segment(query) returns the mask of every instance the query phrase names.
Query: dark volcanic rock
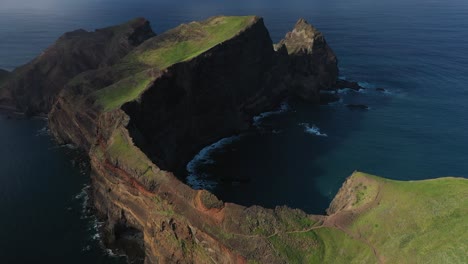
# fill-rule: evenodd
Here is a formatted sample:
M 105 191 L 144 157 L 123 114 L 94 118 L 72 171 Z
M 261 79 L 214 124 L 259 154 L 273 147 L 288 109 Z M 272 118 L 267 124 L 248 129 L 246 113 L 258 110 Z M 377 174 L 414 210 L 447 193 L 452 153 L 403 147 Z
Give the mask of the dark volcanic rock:
M 291 84 L 293 93 L 298 96 L 309 101 L 318 101 L 318 97 L 319 90 L 328 90 L 334 88 L 338 75 L 337 58 L 333 51 L 328 45 L 322 33 L 303 19 L 300 19 L 296 24 L 293 30 L 286 34 L 285 38 L 278 43 L 275 47 L 278 52 L 287 52 L 290 61 L 289 66 L 292 76 L 292 80 Z
M 8 77 L 10 73 L 10 72 L 6 70 L 0 69 L 0 85 L 2 82 L 3 81 L 7 78 L 5 77 Z
M 3 86 L 4 84 L 8 79 L 11 75 L 12 74 L 8 71 L 1 69 L 0 70 L 0 108 L 12 109 L 16 108 L 14 106 L 14 102 L 12 98 L 10 91 Z
M 31 62 L 18 68 L 13 72 L 14 77 L 9 79 L 3 88 L 8 90 L 18 109 L 31 114 L 48 113 L 59 92 L 70 79 L 82 72 L 113 64 L 142 42 L 155 35 L 149 26 L 149 22 L 142 18 L 138 18 L 121 25 L 100 29 L 93 32 L 88 32 L 84 30 L 78 30 L 64 34 L 51 46 Z
M 348 88 L 353 90 L 358 91 L 365 88 L 361 86 L 356 82 L 355 82 L 341 79 L 337 81 L 335 87 L 337 89 L 344 89 Z
M 361 104 L 348 104 L 347 107 L 351 109 L 358 110 L 368 110 L 369 108 L 368 106 Z
M 324 105 L 327 104 L 339 101 L 340 99 L 340 97 L 335 93 L 331 93 L 328 92 L 324 93 L 320 93 L 320 104 Z

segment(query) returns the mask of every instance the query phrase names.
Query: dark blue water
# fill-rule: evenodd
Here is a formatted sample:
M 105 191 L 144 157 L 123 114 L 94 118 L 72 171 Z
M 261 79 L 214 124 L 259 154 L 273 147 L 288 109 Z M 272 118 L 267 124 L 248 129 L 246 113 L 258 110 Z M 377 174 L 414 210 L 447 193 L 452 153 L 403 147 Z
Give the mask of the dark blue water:
M 343 93 L 343 102 L 329 106 L 316 107 L 292 101 L 289 111 L 263 119 L 257 131 L 243 136 L 222 148 L 214 151 L 210 157 L 215 163 L 202 166 L 198 173 L 208 175 L 209 179 L 217 183 L 213 189 L 222 199 L 247 205 L 259 204 L 271 207 L 278 204 L 285 204 L 314 213 L 322 213 L 345 178 L 356 169 L 395 179 L 413 180 L 447 176 L 468 176 L 468 170 L 468 45 L 468 2 L 464 0 L 404 0 L 256 1 L 166 1 L 140 0 L 134 1 L 2 0 L 0 7 L 0 68 L 12 69 L 37 55 L 65 31 L 81 28 L 90 29 L 115 24 L 136 16 L 144 16 L 151 20 L 154 30 L 161 32 L 180 23 L 220 14 L 232 15 L 255 14 L 263 16 L 275 42 L 291 29 L 298 17 L 304 17 L 322 31 L 340 59 L 341 76 L 363 82 L 370 88 L 384 87 L 389 93 L 380 93 L 369 89 L 363 93 Z M 30 263 L 35 260 L 51 263 L 105 263 L 116 260 L 106 255 L 92 237 L 92 219 L 81 219 L 81 200 L 74 198 L 88 181 L 71 162 L 66 150 L 56 148 L 46 136 L 35 136 L 45 123 L 38 121 L 8 120 L 1 118 L 0 123 L 0 204 L 3 212 L 0 221 L 0 257 L 8 263 Z M 348 103 L 364 103 L 372 108 L 368 111 L 351 111 L 344 106 Z M 306 132 L 304 126 L 317 126 L 325 137 Z
M 46 121 L 37 119 L 27 120 L 7 119 L 4 115 L 0 115 L 0 204 L 2 212 L 0 220 L 0 263 L 124 263 L 121 258 L 111 257 L 106 254 L 100 245 L 95 219 L 86 206 L 86 195 L 84 191 L 88 182 L 86 175 L 86 167 L 76 150 L 56 146 L 49 137 L 45 128 Z

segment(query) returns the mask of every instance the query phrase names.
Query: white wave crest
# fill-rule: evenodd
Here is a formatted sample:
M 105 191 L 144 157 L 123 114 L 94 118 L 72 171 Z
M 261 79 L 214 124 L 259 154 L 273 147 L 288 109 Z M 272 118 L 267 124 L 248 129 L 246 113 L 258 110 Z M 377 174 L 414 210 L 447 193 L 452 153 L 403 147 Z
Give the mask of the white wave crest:
M 212 158 L 213 152 L 226 146 L 230 144 L 239 139 L 242 136 L 234 136 L 230 137 L 224 138 L 204 148 L 187 164 L 186 168 L 188 175 L 186 178 L 188 185 L 197 190 L 202 189 L 212 190 L 217 184 L 216 182 L 208 179 L 209 175 L 200 171 L 200 166 L 205 165 L 214 164 L 215 161 Z
M 257 127 L 259 127 L 263 119 L 270 116 L 280 114 L 286 112 L 290 110 L 290 106 L 289 105 L 287 102 L 282 102 L 278 110 L 266 112 L 260 114 L 254 117 L 253 118 L 253 125 Z
M 36 136 L 46 136 L 50 135 L 50 131 L 46 125 L 45 127 L 44 127 L 37 131 Z
M 314 125 L 310 125 L 309 123 L 300 123 L 299 125 L 303 127 L 305 132 L 309 134 L 312 134 L 318 136 L 327 137 L 329 136 L 325 133 L 321 133 L 319 128 L 318 127 Z

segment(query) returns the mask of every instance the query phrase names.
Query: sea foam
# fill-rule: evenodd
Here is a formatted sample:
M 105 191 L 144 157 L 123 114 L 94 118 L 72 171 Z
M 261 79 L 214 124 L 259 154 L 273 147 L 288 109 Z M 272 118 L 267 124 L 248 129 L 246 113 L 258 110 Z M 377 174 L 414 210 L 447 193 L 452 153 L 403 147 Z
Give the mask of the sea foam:
M 207 173 L 201 172 L 200 167 L 204 165 L 214 164 L 215 162 L 212 158 L 212 154 L 217 150 L 221 149 L 230 144 L 240 139 L 241 136 L 234 136 L 230 137 L 224 138 L 204 148 L 187 164 L 186 168 L 188 175 L 186 178 L 188 185 L 197 190 L 202 189 L 212 190 L 217 184 L 216 182 L 208 179 L 209 175 Z
M 299 125 L 303 127 L 305 132 L 309 134 L 312 134 L 318 136 L 324 137 L 328 137 L 329 136 L 325 133 L 321 133 L 319 128 L 315 125 L 311 125 L 308 123 L 300 123 Z
M 253 124 L 255 127 L 259 127 L 264 118 L 274 115 L 280 114 L 286 112 L 290 110 L 290 107 L 288 103 L 286 102 L 282 102 L 278 110 L 265 112 L 253 117 Z

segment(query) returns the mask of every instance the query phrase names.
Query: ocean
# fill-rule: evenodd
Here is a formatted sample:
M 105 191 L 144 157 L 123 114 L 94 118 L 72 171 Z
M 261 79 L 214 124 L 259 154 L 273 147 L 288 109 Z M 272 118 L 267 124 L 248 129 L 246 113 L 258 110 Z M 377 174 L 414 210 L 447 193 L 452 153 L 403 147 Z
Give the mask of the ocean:
M 194 1 L 108 0 L 3 0 L 0 4 L 0 68 L 11 70 L 35 57 L 64 32 L 80 28 L 89 30 L 119 23 L 141 15 L 150 20 L 154 31 L 160 33 L 179 24 L 216 15 L 240 15 L 255 14 L 263 17 L 274 42 L 278 42 L 294 25 L 297 19 L 303 17 L 323 32 L 328 42 L 339 58 L 340 77 L 360 82 L 367 89 L 361 92 L 341 91 L 342 101 L 324 106 L 314 106 L 292 99 L 285 101 L 278 110 L 255 118 L 256 129 L 223 140 L 201 151 L 188 166 L 187 181 L 194 186 L 208 188 L 225 201 L 249 205 L 257 204 L 271 208 L 277 205 L 286 205 L 304 210 L 309 213 L 322 214 L 346 178 L 355 170 L 363 171 L 396 180 L 417 180 L 448 176 L 468 177 L 468 38 L 468 0 L 363 0 L 349 1 L 341 0 L 319 1 L 313 0 L 269 1 L 263 0 L 222 1 L 208 0 Z M 5 263 L 125 263 L 124 258 L 114 256 L 101 247 L 96 229 L 99 224 L 86 207 L 86 187 L 89 183 L 86 170 L 79 160 L 77 151 L 66 147 L 58 147 L 47 134 L 46 121 L 38 119 L 9 119 L 0 115 L 0 205 L 3 210 L 0 220 L 0 259 Z M 348 109 L 345 104 L 366 104 L 369 110 Z M 374 89 L 384 87 L 385 93 Z

